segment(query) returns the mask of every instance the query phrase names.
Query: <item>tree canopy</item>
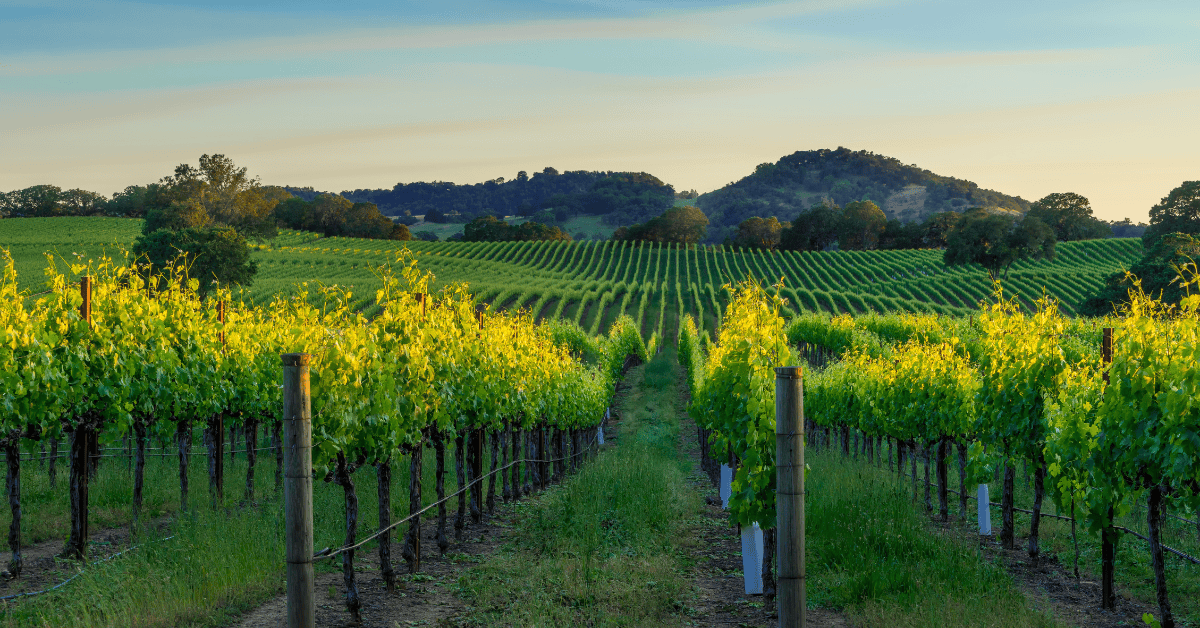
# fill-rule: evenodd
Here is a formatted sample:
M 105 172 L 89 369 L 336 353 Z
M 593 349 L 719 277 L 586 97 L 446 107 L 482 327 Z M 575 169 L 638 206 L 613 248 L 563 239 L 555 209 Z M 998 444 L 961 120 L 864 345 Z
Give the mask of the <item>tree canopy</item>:
M 964 214 L 949 236 L 943 258 L 947 265 L 981 264 L 994 281 L 1002 270 L 1005 277 L 1012 264 L 1022 259 L 1055 259 L 1055 240 L 1053 230 L 1037 218 L 1027 217 L 1019 222 L 1007 215 L 992 214 L 982 210 L 973 210 Z
M 689 244 L 694 244 L 704 239 L 709 220 L 697 206 L 682 206 L 669 209 L 661 215 L 650 220 L 643 224 L 637 224 L 627 227 L 620 227 L 614 231 L 611 240 L 624 240 Z
M 1113 232 L 1107 224 L 1094 217 L 1089 200 L 1081 194 L 1069 193 L 1052 193 L 1032 203 L 1026 217 L 1036 218 L 1053 229 L 1057 241 L 1073 241 L 1111 237 Z
M 534 222 L 526 222 L 515 226 L 489 215 L 474 219 L 464 227 L 462 241 L 467 242 L 500 241 L 571 241 L 571 237 L 559 228 Z
M 1128 273 L 1121 271 L 1108 276 L 1104 285 L 1096 295 L 1085 300 L 1080 307 L 1081 315 L 1100 316 L 1114 313 L 1114 309 L 1120 304 L 1129 302 L 1128 291 L 1134 288 L 1133 279 L 1140 280 L 1142 289 L 1148 294 L 1157 297 L 1165 303 L 1179 304 L 1185 292 L 1179 280 L 1179 268 L 1184 264 L 1200 259 L 1200 240 L 1190 234 L 1180 233 L 1171 233 L 1160 237 L 1141 259 L 1130 268 Z
M 780 249 L 800 251 L 811 250 L 824 250 L 837 241 L 837 230 L 842 210 L 835 204 L 823 202 L 815 205 L 792 221 L 790 226 L 781 230 L 780 239 Z
M 231 227 L 187 228 L 179 230 L 161 229 L 137 239 L 132 251 L 139 262 L 149 266 L 143 266 L 143 273 L 164 274 L 169 268 L 181 266 L 187 269 L 187 276 L 198 280 L 201 294 L 205 295 L 218 285 L 250 286 L 258 265 L 251 259 L 249 247 L 244 237 Z
M 838 241 L 840 250 L 869 250 L 877 248 L 880 237 L 887 225 L 887 217 L 873 201 L 865 200 L 852 202 L 846 205 L 838 222 Z
M 745 220 L 739 224 L 737 234 L 732 240 L 732 244 L 742 247 L 767 250 L 776 250 L 780 244 L 782 231 L 786 223 L 781 224 L 776 217 L 772 216 L 768 218 L 753 217 Z
M 1165 235 L 1171 233 L 1200 234 L 1200 181 L 1186 181 L 1172 191 L 1149 211 L 1150 225 L 1143 237 L 1143 244 L 1146 249 L 1154 248 L 1157 241 Z

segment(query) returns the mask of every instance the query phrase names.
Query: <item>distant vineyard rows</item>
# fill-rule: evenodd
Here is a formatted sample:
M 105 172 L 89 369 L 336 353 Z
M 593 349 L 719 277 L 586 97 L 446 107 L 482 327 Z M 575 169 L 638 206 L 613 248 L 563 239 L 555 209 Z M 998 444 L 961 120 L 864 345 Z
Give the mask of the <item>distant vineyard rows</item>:
M 251 291 L 259 303 L 304 281 L 353 286 L 359 308 L 371 310 L 379 281 L 370 270 L 406 246 L 417 253 L 421 266 L 435 273 L 437 283 L 469 282 L 478 300 L 502 310 L 530 309 L 538 319 L 565 318 L 594 333 L 605 331 L 622 313 L 634 318 L 645 339 L 674 325 L 677 315 L 692 314 L 700 328 L 715 332 L 727 295 L 721 286 L 753 277 L 771 284 L 783 280 L 782 292 L 792 312 L 811 311 L 858 314 L 870 311 L 966 315 L 992 293 L 984 271 L 976 267 L 945 267 L 940 250 L 820 252 L 760 252 L 717 246 L 685 248 L 670 245 L 603 242 L 493 242 L 489 243 L 401 242 L 322 237 L 314 233 L 285 231 L 275 240 L 261 246 L 254 256 L 260 268 Z M 1043 291 L 1059 299 L 1068 315 L 1098 289 L 1106 275 L 1132 264 L 1141 253 L 1140 241 L 1132 238 L 1060 243 L 1053 262 L 1021 262 L 1014 265 L 1003 285 L 1028 307 Z M 18 238 L 9 238 L 20 272 L 22 264 L 39 269 L 45 265 L 40 252 L 54 246 L 63 257 L 75 253 L 97 254 L 103 245 L 129 244 L 139 231 L 137 220 L 55 219 L 38 229 L 31 218 Z M 37 278 L 34 271 L 20 276 Z

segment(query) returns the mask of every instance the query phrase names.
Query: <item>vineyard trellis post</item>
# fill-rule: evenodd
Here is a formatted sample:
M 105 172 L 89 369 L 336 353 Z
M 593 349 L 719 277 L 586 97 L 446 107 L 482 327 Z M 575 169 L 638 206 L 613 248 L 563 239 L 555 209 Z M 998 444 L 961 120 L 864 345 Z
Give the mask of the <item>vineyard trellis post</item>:
M 806 622 L 804 494 L 804 434 L 802 370 L 798 367 L 780 367 L 776 370 L 776 504 L 778 537 L 777 544 L 777 605 L 780 628 L 804 627 Z
M 283 354 L 284 381 L 283 402 L 285 470 L 285 504 L 287 608 L 287 628 L 313 628 L 315 624 L 315 601 L 314 594 L 312 474 L 311 445 L 311 415 L 309 383 L 309 354 Z

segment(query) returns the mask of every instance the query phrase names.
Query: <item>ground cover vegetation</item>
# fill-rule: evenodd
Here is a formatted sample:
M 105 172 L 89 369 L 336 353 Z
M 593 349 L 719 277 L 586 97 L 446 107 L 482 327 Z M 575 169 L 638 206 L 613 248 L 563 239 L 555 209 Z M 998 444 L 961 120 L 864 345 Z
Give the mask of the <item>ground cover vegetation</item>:
M 379 483 L 378 522 L 386 527 L 391 511 L 391 468 L 406 456 L 410 467 L 409 512 L 422 503 L 422 451 L 429 443 L 437 452 L 437 491 L 444 493 L 444 443 L 454 441 L 458 482 L 472 481 L 470 514 L 478 522 L 483 506 L 483 442 L 490 440 L 492 471 L 511 452 L 514 460 L 555 458 L 556 464 L 523 464 L 527 485 L 563 475 L 566 460 L 579 461 L 588 435 L 603 414 L 615 380 L 630 355 L 646 358 L 648 349 L 628 319 L 617 320 L 609 337 L 593 338 L 568 325 L 535 326 L 527 315 L 506 316 L 477 309 L 462 284 L 430 293 L 430 275 L 409 255 L 399 255 L 387 268 L 377 268 L 376 314 L 369 320 L 350 309 L 351 293 L 328 286 L 315 306 L 309 298 L 277 298 L 265 307 L 234 300 L 227 291 L 207 295 L 177 266 L 166 278 L 141 276 L 134 259 L 104 257 L 74 264 L 70 273 L 88 278 L 78 286 L 59 271 L 53 257 L 44 274 L 50 290 L 31 299 L 21 298 L 14 262 L 5 253 L 0 262 L 4 308 L 0 310 L 2 394 L 12 557 L 6 572 L 18 578 L 24 569 L 21 496 L 22 450 L 36 459 L 46 447 L 52 484 L 59 444 L 65 444 L 69 516 L 67 540 L 58 555 L 67 560 L 86 560 L 91 553 L 89 485 L 97 474 L 102 447 L 127 439 L 132 443 L 132 494 L 130 516 L 136 534 L 149 527 L 145 490 L 147 446 L 152 442 L 173 441 L 178 465 L 178 512 L 197 509 L 189 499 L 189 460 L 196 431 L 203 433 L 211 508 L 224 508 L 228 494 L 239 494 L 247 506 L 256 500 L 255 462 L 260 449 L 274 452 L 276 487 L 280 482 L 280 355 L 298 350 L 311 354 L 314 469 L 344 495 L 344 543 L 351 546 L 356 538 L 359 502 L 353 472 L 370 467 Z M 204 594 L 210 609 L 221 603 L 221 586 L 238 587 L 257 578 L 253 570 L 211 570 L 220 585 L 200 586 L 210 572 L 201 565 L 198 574 L 164 588 L 176 595 Z M 223 443 L 226 428 L 244 434 L 245 486 L 236 489 L 225 482 Z M 63 607 L 52 593 L 6 616 L 17 623 L 62 622 Z M 71 605 L 82 625 L 126 625 L 127 616 L 105 605 Z M 351 550 L 340 555 L 351 618 L 360 614 Z M 408 524 L 404 554 L 413 572 L 419 567 L 420 523 Z M 498 484 L 519 493 L 517 467 L 489 483 L 488 509 L 493 506 Z M 381 570 L 390 590 L 395 584 L 386 534 L 379 543 Z M 121 594 L 158 596 L 162 580 L 154 578 L 148 586 Z M 198 532 L 183 525 L 170 540 L 193 538 Z M 171 612 L 197 612 L 194 604 L 183 602 Z M 465 493 L 459 497 L 459 524 L 468 503 Z M 446 539 L 445 514 L 438 525 L 439 541 Z M 251 511 L 237 516 L 260 519 L 264 514 Z M 246 559 L 261 567 L 262 552 Z M 269 436 L 271 445 L 259 448 L 258 438 Z M 165 567 L 144 565 L 163 577 Z M 188 618 L 174 614 L 164 624 Z M 151 500 L 156 516 L 163 503 Z
M 714 343 L 687 318 L 680 329 L 680 356 L 688 370 L 693 407 L 714 460 L 735 468 L 729 505 L 731 520 L 740 524 L 760 523 L 769 546 L 774 525 L 774 366 L 799 360 L 793 347 L 818 348 L 817 368 L 809 367 L 804 383 L 805 416 L 811 438 L 851 453 L 861 437 L 866 456 L 881 457 L 885 443 L 898 457 L 894 468 L 902 476 L 909 460 L 917 499 L 917 461 L 925 467 L 924 506 L 934 519 L 950 521 L 949 477 L 955 448 L 958 456 L 959 512 L 967 516 L 970 485 L 1002 480 L 1000 546 L 1016 550 L 1016 468 L 1024 465 L 1032 476 L 1026 559 L 1035 568 L 1044 559 L 1041 529 L 1049 500 L 1069 515 L 1072 538 L 1082 534 L 1101 549 L 1099 562 L 1075 568 L 1102 574 L 1098 606 L 1116 607 L 1116 587 L 1124 584 L 1158 609 L 1149 620 L 1170 627 L 1195 621 L 1199 562 L 1191 558 L 1200 544 L 1200 486 L 1195 445 L 1200 426 L 1191 391 L 1198 374 L 1191 356 L 1197 342 L 1200 273 L 1194 262 L 1183 268 L 1182 281 L 1193 292 L 1177 306 L 1157 300 L 1135 286 L 1116 315 L 1099 321 L 1064 318 L 1055 299 L 1043 296 L 1031 312 L 1000 291 L 974 316 L 964 319 L 916 315 L 848 317 L 798 316 L 785 321 L 782 299 L 753 281 L 738 285 Z M 1184 549 L 1174 556 L 1164 550 L 1164 534 Z M 1130 543 L 1124 566 L 1117 568 L 1116 547 Z M 1164 523 L 1170 511 L 1188 527 Z M 1118 573 L 1138 579 L 1116 585 Z

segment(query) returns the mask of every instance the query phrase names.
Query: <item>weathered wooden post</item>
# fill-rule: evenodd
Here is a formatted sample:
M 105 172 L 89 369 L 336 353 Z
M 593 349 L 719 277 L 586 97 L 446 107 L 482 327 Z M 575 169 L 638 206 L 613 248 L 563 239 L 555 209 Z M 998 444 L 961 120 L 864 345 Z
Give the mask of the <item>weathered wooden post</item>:
M 802 369 L 798 367 L 780 367 L 776 370 L 776 462 L 777 484 L 776 502 L 777 518 L 777 605 L 780 628 L 804 628 L 806 621 L 804 491 L 804 431 Z
M 285 474 L 284 502 L 285 508 L 287 607 L 287 628 L 315 628 L 315 614 L 313 548 L 312 463 L 311 456 L 311 415 L 309 385 L 309 354 L 283 354 L 284 380 L 283 403 Z

